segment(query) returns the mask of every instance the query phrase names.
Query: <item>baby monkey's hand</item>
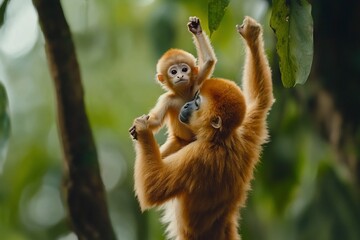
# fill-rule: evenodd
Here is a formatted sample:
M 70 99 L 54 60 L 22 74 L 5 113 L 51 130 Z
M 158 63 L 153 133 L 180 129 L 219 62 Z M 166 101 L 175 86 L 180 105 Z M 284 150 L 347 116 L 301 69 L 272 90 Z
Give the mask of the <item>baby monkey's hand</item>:
M 194 34 L 201 34 L 202 32 L 202 30 L 199 18 L 198 18 L 194 16 L 195 17 L 189 17 L 189 21 L 187 26 L 188 26 L 189 31 L 193 33 Z

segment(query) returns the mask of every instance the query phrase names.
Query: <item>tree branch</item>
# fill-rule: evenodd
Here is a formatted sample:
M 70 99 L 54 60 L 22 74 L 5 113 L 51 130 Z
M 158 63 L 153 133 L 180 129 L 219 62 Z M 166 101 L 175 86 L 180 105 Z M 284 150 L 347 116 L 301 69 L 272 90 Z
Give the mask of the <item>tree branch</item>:
M 65 168 L 65 179 L 64 184 L 65 196 L 68 207 L 69 216 L 73 228 L 79 239 L 115 239 L 115 235 L 110 222 L 103 183 L 101 179 L 96 149 L 88 119 L 85 112 L 84 95 L 81 80 L 80 72 L 69 27 L 67 23 L 59 0 L 32 0 L 38 12 L 40 24 L 46 41 L 45 45 L 51 73 L 55 85 L 56 91 L 59 130 L 64 154 Z

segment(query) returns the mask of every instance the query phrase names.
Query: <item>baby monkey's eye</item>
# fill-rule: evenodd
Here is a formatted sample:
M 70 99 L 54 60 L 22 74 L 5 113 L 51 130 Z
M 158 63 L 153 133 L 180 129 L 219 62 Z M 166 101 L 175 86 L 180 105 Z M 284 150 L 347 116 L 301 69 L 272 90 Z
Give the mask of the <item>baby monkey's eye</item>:
M 182 72 L 187 72 L 188 70 L 188 68 L 187 67 L 183 67 L 182 70 Z
M 173 69 L 172 71 L 171 69 L 171 74 L 173 75 L 177 74 L 177 70 Z

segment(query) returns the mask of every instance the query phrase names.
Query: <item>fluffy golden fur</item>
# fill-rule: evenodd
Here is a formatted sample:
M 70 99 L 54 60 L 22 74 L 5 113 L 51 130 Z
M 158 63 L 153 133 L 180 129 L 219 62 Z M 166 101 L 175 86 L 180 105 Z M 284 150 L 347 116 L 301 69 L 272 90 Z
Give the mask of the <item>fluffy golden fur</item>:
M 194 135 L 189 128 L 178 120 L 178 115 L 181 108 L 186 102 L 192 99 L 204 80 L 210 77 L 214 69 L 216 61 L 215 53 L 207 36 L 202 30 L 199 19 L 195 17 L 190 17 L 188 25 L 189 31 L 193 33 L 194 42 L 196 46 L 198 57 L 198 65 L 196 59 L 192 54 L 180 49 L 169 49 L 159 60 L 156 67 L 157 71 L 157 78 L 162 86 L 167 92 L 160 96 L 155 107 L 149 111 L 149 124 L 151 129 L 155 132 L 159 129 L 166 123 L 168 136 L 166 141 L 161 147 L 161 152 L 163 157 L 175 152 L 195 139 Z M 169 75 L 168 71 L 171 66 L 177 65 L 186 63 L 191 68 L 190 72 L 185 74 L 186 82 L 177 85 Z
M 267 139 L 266 117 L 273 103 L 271 72 L 264 52 L 261 26 L 253 19 L 246 17 L 243 24 L 238 27 L 238 31 L 244 38 L 247 46 L 246 59 L 242 90 L 233 82 L 228 80 L 215 78 L 206 80 L 200 88 L 200 96 L 201 102 L 198 109 L 192 113 L 188 126 L 195 135 L 196 140 L 188 144 L 176 152 L 166 157 L 162 157 L 158 145 L 150 128 L 147 115 L 135 119 L 131 134 L 137 138 L 135 142 L 136 155 L 135 168 L 135 191 L 142 210 L 161 205 L 165 209 L 164 220 L 168 225 L 168 238 L 179 240 L 237 240 L 241 238 L 238 233 L 239 209 L 244 206 L 255 166 L 260 156 L 261 146 Z

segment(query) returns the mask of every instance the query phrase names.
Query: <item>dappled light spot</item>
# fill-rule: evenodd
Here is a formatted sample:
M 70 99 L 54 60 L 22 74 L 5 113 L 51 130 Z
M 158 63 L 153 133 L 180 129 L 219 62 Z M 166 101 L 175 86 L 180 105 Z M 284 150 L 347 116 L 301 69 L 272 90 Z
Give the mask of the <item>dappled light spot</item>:
M 101 173 L 103 182 L 107 191 L 114 189 L 116 185 L 126 180 L 128 173 L 128 166 L 126 160 L 123 155 L 121 151 L 121 144 L 118 140 L 117 136 L 112 133 L 106 130 L 104 131 L 100 131 L 96 137 L 97 141 L 97 146 L 99 157 Z
M 65 235 L 60 236 L 58 239 L 59 240 L 76 240 L 78 239 L 76 235 L 72 232 L 70 233 L 69 233 Z
M 65 215 L 63 206 L 61 200 L 59 189 L 49 185 L 43 184 L 35 194 L 33 194 L 33 187 L 31 186 L 29 187 L 23 192 L 21 204 L 20 208 L 22 209 L 21 214 L 22 219 L 26 225 L 27 225 L 31 228 L 46 228 L 52 226 L 56 224 L 63 219 Z
M 101 152 L 100 156 L 101 168 L 101 172 L 104 184 L 107 191 L 109 191 L 113 189 L 118 183 L 126 179 L 127 173 L 128 172 L 127 168 L 128 168 L 124 158 L 121 155 L 119 151 L 114 151 L 114 148 L 113 151 Z
M 0 51 L 11 57 L 15 58 L 20 57 L 26 54 L 34 47 L 39 35 L 39 31 L 37 23 L 37 15 L 33 6 L 30 0 L 13 0 L 10 1 L 7 9 L 7 13 L 5 17 L 5 22 L 4 26 L 0 30 Z

